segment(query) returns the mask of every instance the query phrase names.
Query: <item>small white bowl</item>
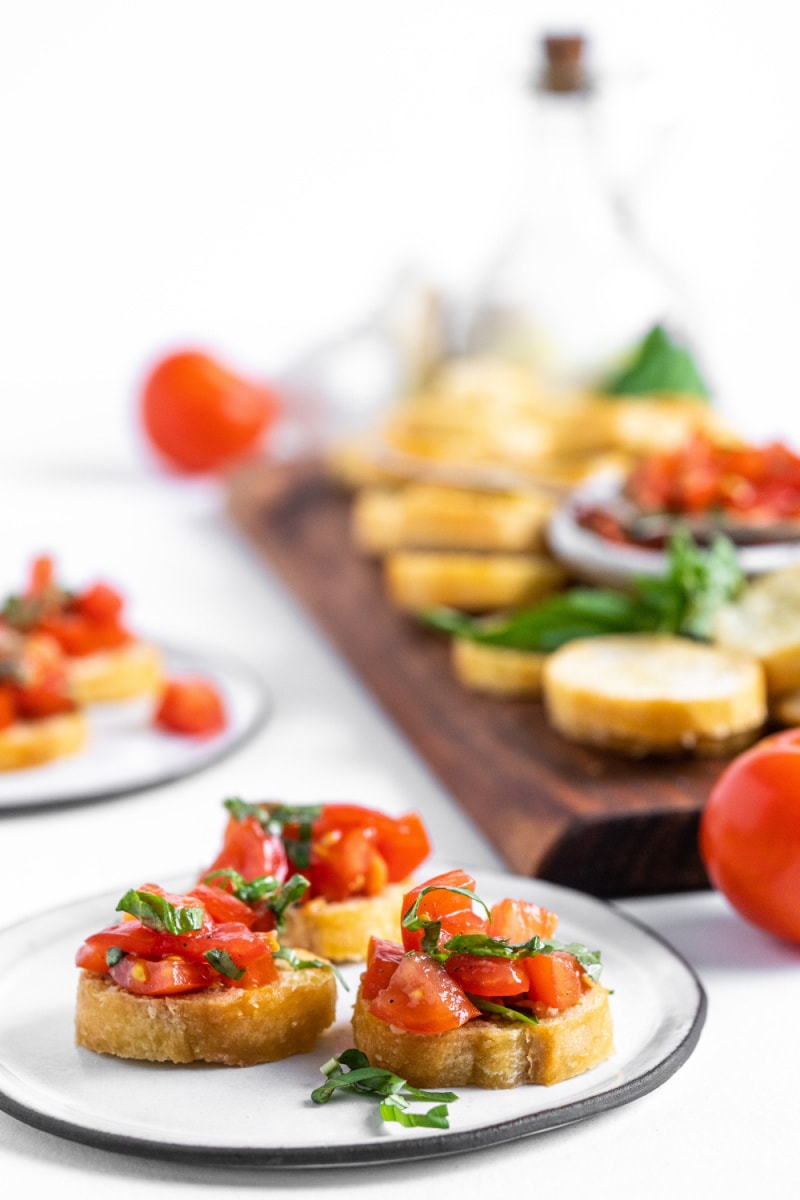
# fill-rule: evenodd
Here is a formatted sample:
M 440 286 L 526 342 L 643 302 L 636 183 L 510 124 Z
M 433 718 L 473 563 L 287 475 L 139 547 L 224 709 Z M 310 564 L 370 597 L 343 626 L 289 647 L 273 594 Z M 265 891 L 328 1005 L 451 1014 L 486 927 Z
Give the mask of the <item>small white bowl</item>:
M 611 500 L 619 491 L 619 483 L 606 480 L 576 491 L 553 515 L 548 530 L 548 541 L 551 552 L 579 579 L 601 586 L 624 586 L 638 576 L 660 576 L 666 571 L 667 559 L 666 551 L 615 543 L 582 526 L 577 519 L 577 513 L 585 507 Z M 744 573 L 751 577 L 792 566 L 800 563 L 800 538 L 796 541 L 766 542 L 737 547 L 739 562 Z

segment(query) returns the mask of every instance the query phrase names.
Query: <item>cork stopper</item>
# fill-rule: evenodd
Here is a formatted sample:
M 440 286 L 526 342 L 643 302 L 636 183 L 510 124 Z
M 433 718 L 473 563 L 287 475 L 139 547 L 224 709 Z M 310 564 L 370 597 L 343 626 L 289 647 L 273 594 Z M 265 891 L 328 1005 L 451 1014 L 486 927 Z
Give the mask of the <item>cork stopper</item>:
M 590 83 L 586 68 L 586 40 L 581 34 L 560 35 L 550 34 L 544 36 L 541 43 L 544 61 L 538 84 L 540 90 L 551 93 L 566 94 L 579 94 L 589 91 Z

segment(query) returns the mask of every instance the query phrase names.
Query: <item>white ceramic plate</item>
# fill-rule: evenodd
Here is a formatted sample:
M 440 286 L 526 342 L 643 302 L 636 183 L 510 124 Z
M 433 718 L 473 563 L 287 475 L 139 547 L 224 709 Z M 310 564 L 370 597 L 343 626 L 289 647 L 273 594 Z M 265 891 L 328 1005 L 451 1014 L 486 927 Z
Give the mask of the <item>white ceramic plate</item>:
M 623 586 L 635 577 L 663 575 L 668 560 L 664 551 L 614 543 L 584 527 L 576 520 L 576 511 L 580 506 L 612 498 L 617 485 L 604 482 L 575 492 L 571 498 L 556 511 L 549 525 L 548 540 L 552 553 L 579 578 L 602 586 Z M 749 576 L 755 576 L 800 563 L 800 540 L 739 546 L 738 557 L 742 571 Z
M 86 711 L 90 729 L 88 745 L 78 753 L 34 768 L 0 773 L 0 812 L 100 801 L 158 785 L 189 775 L 215 762 L 261 727 L 269 712 L 270 698 L 262 679 L 237 662 L 162 647 L 164 670 L 168 676 L 201 675 L 215 684 L 223 695 L 229 714 L 229 724 L 221 734 L 202 739 L 167 734 L 152 727 L 153 702 L 151 698 L 116 704 L 93 705 Z
M 181 1162 L 212 1162 L 232 1167 L 360 1165 L 433 1157 L 505 1142 L 571 1123 L 634 1100 L 664 1083 L 692 1053 L 704 1022 L 706 1003 L 702 986 L 688 964 L 663 941 L 607 903 L 557 885 L 489 872 L 477 874 L 477 894 L 490 903 L 507 896 L 534 899 L 560 914 L 559 939 L 580 941 L 602 952 L 605 984 L 611 989 L 616 1049 L 613 1059 L 578 1078 L 550 1087 L 522 1087 L 505 1091 L 462 1089 L 450 1109 L 450 1130 L 407 1129 L 382 1123 L 371 1099 L 340 1094 L 321 1107 L 310 1100 L 311 1091 L 322 1082 L 321 1064 L 351 1045 L 350 1013 L 361 968 L 353 965 L 343 972 L 350 990 L 340 989 L 337 1020 L 312 1053 L 252 1068 L 138 1063 L 97 1055 L 73 1045 L 73 1017 L 76 982 L 75 953 L 85 936 L 114 921 L 114 906 L 130 880 L 113 895 L 86 900 L 0 931 L 0 1109 L 36 1128 L 94 1147 Z M 188 879 L 165 882 L 165 886 L 187 886 Z M 431 865 L 432 874 L 449 866 Z

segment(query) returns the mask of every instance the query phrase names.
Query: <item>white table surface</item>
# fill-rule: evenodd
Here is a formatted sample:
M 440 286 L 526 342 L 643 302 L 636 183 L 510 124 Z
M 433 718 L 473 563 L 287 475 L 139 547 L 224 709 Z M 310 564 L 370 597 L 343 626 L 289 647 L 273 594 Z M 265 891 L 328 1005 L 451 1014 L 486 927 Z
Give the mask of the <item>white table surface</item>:
M 416 806 L 425 816 L 437 854 L 470 867 L 503 866 L 342 661 L 223 518 L 215 486 L 168 480 L 144 461 L 131 418 L 136 379 L 160 348 L 183 340 L 209 343 L 242 367 L 268 372 L 322 335 L 347 327 L 409 259 L 464 267 L 477 243 L 497 234 L 491 210 L 519 153 L 518 130 L 508 133 L 529 46 L 542 22 L 595 24 L 602 47 L 625 64 L 655 53 L 681 110 L 652 193 L 651 215 L 690 283 L 726 406 L 760 437 L 785 426 L 787 383 L 796 376 L 796 173 L 786 147 L 796 145 L 797 79 L 786 4 L 724 5 L 571 4 L 493 3 L 242 0 L 222 8 L 202 0 L 123 5 L 97 0 L 30 0 L 0 13 L 0 146 L 4 175 L 0 216 L 0 530 L 0 592 L 14 587 L 32 554 L 50 549 L 68 577 L 106 576 L 127 591 L 135 624 L 182 645 L 239 655 L 265 676 L 274 699 L 274 719 L 233 756 L 191 779 L 103 804 L 0 818 L 0 926 L 40 911 L 51 894 L 63 903 L 204 860 L 224 794 L 270 794 L 290 800 L 344 798 L 394 811 Z M 744 924 L 718 895 L 706 893 L 626 901 L 622 907 L 669 940 L 697 971 L 709 997 L 707 1022 L 694 1055 L 662 1087 L 625 1107 L 558 1131 L 469 1155 L 377 1169 L 231 1172 L 159 1163 L 83 1147 L 40 1132 L 0 1112 L 0 1194 L 80 1198 L 203 1195 L 215 1200 L 258 1187 L 286 1197 L 360 1194 L 480 1197 L 529 1191 L 561 1198 L 787 1195 L 796 1134 L 800 955 Z

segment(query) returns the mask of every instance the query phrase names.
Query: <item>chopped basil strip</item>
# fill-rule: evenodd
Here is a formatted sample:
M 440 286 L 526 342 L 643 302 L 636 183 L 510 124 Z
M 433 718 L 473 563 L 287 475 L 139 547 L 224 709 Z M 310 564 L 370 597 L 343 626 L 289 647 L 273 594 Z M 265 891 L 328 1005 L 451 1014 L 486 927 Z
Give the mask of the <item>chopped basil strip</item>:
M 140 920 L 143 925 L 156 931 L 179 935 L 196 931 L 202 928 L 204 913 L 202 906 L 194 907 L 176 907 L 163 897 L 154 893 L 131 889 L 118 902 L 115 910 L 126 912 Z
M 125 952 L 120 946 L 112 946 L 107 949 L 105 958 L 108 967 L 112 967 L 118 964 L 125 956 Z
M 495 1003 L 483 997 L 479 997 L 467 992 L 467 997 L 473 1005 L 481 1011 L 492 1015 L 496 1015 L 508 1020 L 534 1024 L 539 1024 L 538 1019 L 533 1013 L 523 1012 L 517 1009 Z
M 365 1054 L 355 1049 L 349 1049 L 325 1063 L 321 1069 L 326 1081 L 311 1093 L 311 1100 L 318 1104 L 327 1103 L 337 1091 L 347 1091 L 377 1099 L 381 1118 L 386 1122 L 394 1122 L 406 1127 L 449 1128 L 447 1105 L 459 1099 L 456 1093 L 445 1091 L 429 1091 L 412 1087 L 401 1077 L 387 1070 L 371 1067 Z M 409 1111 L 409 1105 L 416 1102 L 433 1103 L 433 1107 L 424 1112 Z
M 205 875 L 204 882 L 210 884 L 221 878 L 226 879 L 231 885 L 233 895 L 243 902 L 250 905 L 263 901 L 274 914 L 279 929 L 283 927 L 286 911 L 289 906 L 299 900 L 310 885 L 309 880 L 299 874 L 295 874 L 283 883 L 271 876 L 261 876 L 249 881 L 233 868 L 221 868 Z
M 549 598 L 532 608 L 516 610 L 504 619 L 472 617 L 444 607 L 421 613 L 422 622 L 445 633 L 482 644 L 546 654 L 577 638 L 617 633 L 646 632 L 674 633 L 700 640 L 709 640 L 715 614 L 722 604 L 737 598 L 745 582 L 733 542 L 719 534 L 706 549 L 699 547 L 684 527 L 674 530 L 667 551 L 667 568 L 663 576 L 635 578 L 629 592 L 598 588 L 574 587 Z
M 286 805 L 268 802 L 252 804 L 237 798 L 230 798 L 224 801 L 225 808 L 236 820 L 241 821 L 250 816 L 254 817 L 268 834 L 280 837 L 291 860 L 299 868 L 309 867 L 311 859 L 311 843 L 312 823 L 322 815 L 322 805 Z M 294 824 L 298 825 L 298 837 L 289 837 L 285 832 L 285 826 Z
M 212 948 L 204 954 L 204 957 L 214 969 L 224 976 L 236 980 L 240 980 L 245 973 L 245 969 L 238 966 L 227 951 L 216 948 Z

